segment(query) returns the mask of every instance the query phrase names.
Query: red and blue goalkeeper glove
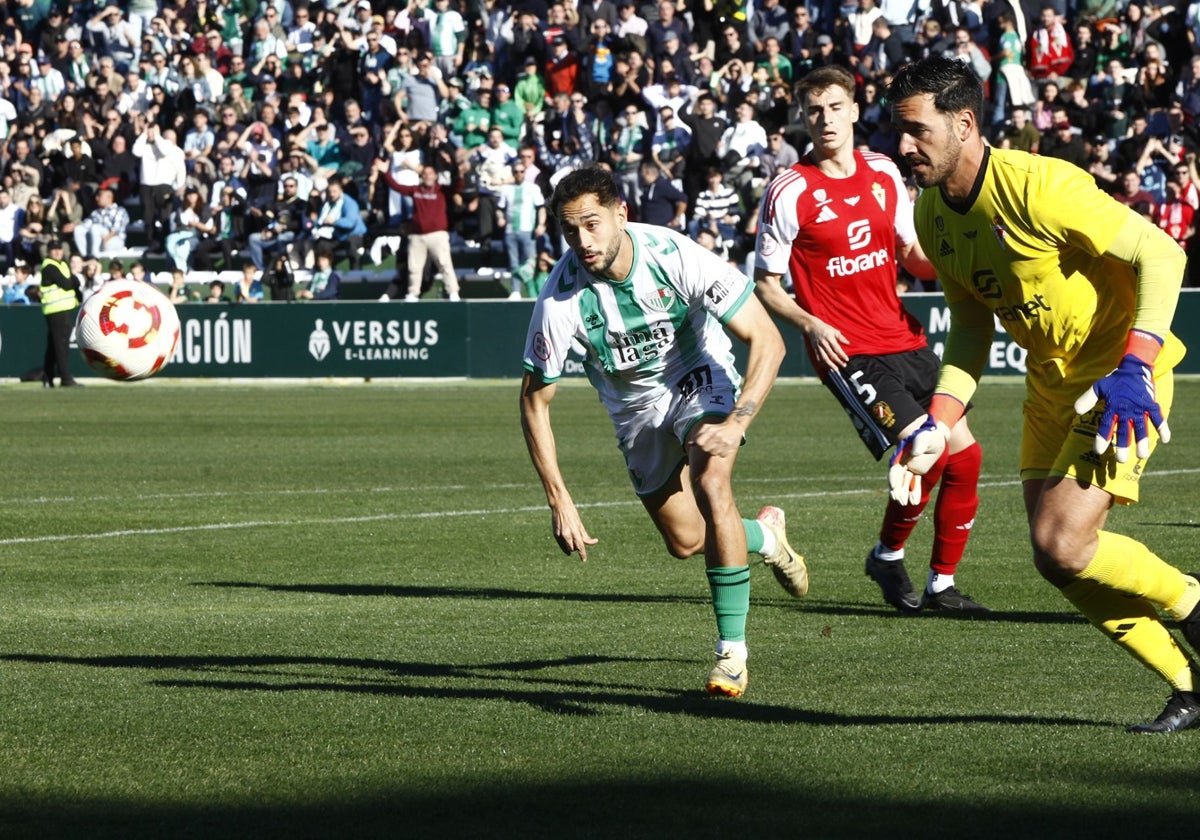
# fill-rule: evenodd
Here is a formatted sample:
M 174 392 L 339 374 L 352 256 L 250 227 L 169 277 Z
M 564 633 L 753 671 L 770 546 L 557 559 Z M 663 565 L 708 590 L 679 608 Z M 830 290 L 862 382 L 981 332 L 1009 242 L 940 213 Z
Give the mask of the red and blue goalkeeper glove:
M 1169 442 L 1170 431 L 1156 397 L 1153 376 L 1153 365 L 1164 340 L 1151 333 L 1136 329 L 1130 331 L 1123 358 L 1113 371 L 1099 380 L 1075 401 L 1074 410 L 1081 415 L 1091 411 L 1100 400 L 1104 400 L 1104 408 L 1099 421 L 1095 441 L 1095 450 L 1099 455 L 1106 451 L 1115 433 L 1115 455 L 1118 463 L 1127 463 L 1131 440 L 1136 441 L 1136 455 L 1140 460 L 1149 457 L 1148 419 L 1156 429 L 1163 443 Z

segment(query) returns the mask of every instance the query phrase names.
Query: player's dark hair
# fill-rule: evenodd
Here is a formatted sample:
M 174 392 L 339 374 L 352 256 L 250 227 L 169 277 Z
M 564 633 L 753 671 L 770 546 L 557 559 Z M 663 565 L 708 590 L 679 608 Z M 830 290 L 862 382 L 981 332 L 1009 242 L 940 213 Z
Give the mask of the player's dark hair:
M 795 86 L 796 99 L 803 101 L 805 96 L 811 92 L 822 92 L 834 87 L 841 87 L 852 101 L 855 97 L 857 85 L 854 75 L 846 68 L 836 65 L 830 65 L 815 69 L 806 74 Z
M 978 121 L 983 113 L 984 94 L 982 84 L 969 65 L 963 61 L 942 56 L 932 56 L 903 67 L 897 72 L 887 91 L 887 100 L 893 108 L 895 103 L 918 95 L 933 94 L 933 105 L 939 113 L 948 114 L 971 111 Z
M 550 201 L 550 210 L 553 217 L 557 218 L 563 204 L 589 194 L 596 196 L 598 203 L 606 207 L 613 207 L 621 203 L 621 196 L 616 180 L 611 172 L 595 164 L 573 170 L 560 180 L 555 188 Z

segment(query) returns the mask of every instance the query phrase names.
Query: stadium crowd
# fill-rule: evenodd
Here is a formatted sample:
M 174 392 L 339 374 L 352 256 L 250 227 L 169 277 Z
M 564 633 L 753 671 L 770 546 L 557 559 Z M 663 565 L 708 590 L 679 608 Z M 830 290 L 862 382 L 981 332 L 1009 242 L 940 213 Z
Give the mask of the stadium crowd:
M 1200 8 L 1109 0 L 817 0 L 514 0 L 107 0 L 15 0 L 0 7 L 0 250 L 7 302 L 25 302 L 18 265 L 38 266 L 51 241 L 62 240 L 83 277 L 104 276 L 112 261 L 160 256 L 175 270 L 253 267 L 260 284 L 285 284 L 286 267 L 315 267 L 322 252 L 353 267 L 397 253 L 398 275 L 391 291 L 413 297 L 438 267 L 447 273 L 449 249 L 493 247 L 513 274 L 513 297 L 535 295 L 562 247 L 543 205 L 557 181 L 574 166 L 593 160 L 612 166 L 635 220 L 668 225 L 738 262 L 753 247 L 758 199 L 775 174 L 795 162 L 808 144 L 792 88 L 811 69 L 835 63 L 851 68 L 859 83 L 858 142 L 896 157 L 897 142 L 882 95 L 898 67 L 937 52 L 961 58 L 984 80 L 991 106 L 990 142 L 1071 160 L 1193 252 L 1200 195 L 1196 155 L 1200 145 Z M 145 248 L 129 243 L 139 228 Z

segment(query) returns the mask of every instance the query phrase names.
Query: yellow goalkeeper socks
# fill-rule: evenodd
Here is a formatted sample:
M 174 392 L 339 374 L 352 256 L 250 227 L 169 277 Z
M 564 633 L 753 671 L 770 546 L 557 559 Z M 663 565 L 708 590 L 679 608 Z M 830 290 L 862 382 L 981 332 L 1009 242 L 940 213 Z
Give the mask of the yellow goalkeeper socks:
M 1193 679 L 1189 661 L 1159 618 L 1152 604 L 1141 598 L 1133 598 L 1092 580 L 1080 578 L 1061 589 L 1063 595 L 1083 613 L 1092 624 L 1177 690 L 1193 691 Z
M 1155 606 L 1166 611 L 1178 620 L 1185 618 L 1200 601 L 1200 581 L 1179 571 L 1154 554 L 1144 544 L 1125 536 L 1101 530 L 1098 534 L 1098 547 L 1090 563 L 1079 576 L 1126 595 L 1145 599 Z

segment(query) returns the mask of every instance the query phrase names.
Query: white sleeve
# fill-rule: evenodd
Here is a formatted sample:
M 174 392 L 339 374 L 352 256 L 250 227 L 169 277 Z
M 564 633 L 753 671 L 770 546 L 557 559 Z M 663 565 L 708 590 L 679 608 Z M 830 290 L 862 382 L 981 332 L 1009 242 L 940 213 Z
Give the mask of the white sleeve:
M 528 329 L 522 364 L 526 370 L 539 372 L 544 383 L 557 381 L 563 374 L 567 358 L 572 349 L 580 349 L 574 336 L 575 330 L 571 313 L 579 311 L 573 297 L 557 297 L 552 290 L 559 287 L 567 260 L 561 260 L 545 283 L 547 292 L 540 296 L 535 305 Z
M 897 184 L 897 198 L 895 216 L 896 235 L 898 242 L 905 246 L 909 245 L 917 240 L 917 233 L 915 228 L 913 204 L 909 197 L 907 188 L 896 172 Z
M 686 287 L 684 291 L 692 300 L 699 300 L 704 308 L 720 322 L 725 323 L 735 314 L 749 294 L 753 294 L 753 284 L 744 274 L 724 259 L 681 234 L 672 233 L 680 252 L 682 266 L 681 277 Z
M 807 186 L 805 177 L 792 169 L 778 176 L 768 187 L 762 198 L 757 229 L 755 251 L 755 268 L 770 274 L 785 275 L 789 272 L 789 261 L 792 244 L 799 233 L 797 202 Z

